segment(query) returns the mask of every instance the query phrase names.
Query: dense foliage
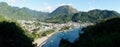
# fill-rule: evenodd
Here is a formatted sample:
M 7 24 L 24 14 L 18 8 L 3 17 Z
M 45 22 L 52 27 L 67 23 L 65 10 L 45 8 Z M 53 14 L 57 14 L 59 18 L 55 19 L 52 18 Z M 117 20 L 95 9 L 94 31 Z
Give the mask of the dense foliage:
M 32 39 L 29 37 L 28 36 L 27 32 L 28 34 L 28 32 L 23 29 L 19 26 L 20 25 L 14 22 L 2 21 L 0 23 L 0 47 L 34 47 L 34 45 L 32 43 Z
M 84 34 L 80 35 L 80 38 L 73 43 L 71 43 L 66 40 L 62 40 L 60 46 L 61 47 L 120 47 L 119 43 L 120 45 L 120 17 L 117 18 L 114 18 L 106 20 L 107 21 L 103 21 L 99 23 L 98 23 L 95 25 L 89 26 L 83 29 L 84 30 Z

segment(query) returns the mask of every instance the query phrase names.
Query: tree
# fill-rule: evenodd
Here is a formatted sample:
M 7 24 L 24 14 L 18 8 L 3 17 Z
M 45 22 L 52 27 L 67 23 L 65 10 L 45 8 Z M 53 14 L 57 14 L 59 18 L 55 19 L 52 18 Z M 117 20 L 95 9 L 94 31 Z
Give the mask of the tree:
M 26 31 L 21 28 L 17 23 L 13 22 L 2 21 L 4 22 L 0 22 L 0 47 L 34 47 L 32 43 L 32 39 L 28 37 L 25 33 Z

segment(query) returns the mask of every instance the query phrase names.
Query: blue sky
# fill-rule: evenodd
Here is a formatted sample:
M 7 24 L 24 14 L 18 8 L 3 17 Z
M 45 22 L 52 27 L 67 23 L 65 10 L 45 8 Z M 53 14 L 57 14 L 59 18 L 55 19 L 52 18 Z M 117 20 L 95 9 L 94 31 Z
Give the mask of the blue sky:
M 72 8 L 75 8 L 80 11 L 88 11 L 94 9 L 100 9 L 104 10 L 105 9 L 110 10 L 114 10 L 118 12 L 120 12 L 120 0 L 0 0 L 0 2 L 7 2 L 9 5 L 14 6 L 21 7 L 19 8 L 26 7 L 34 10 L 47 12 L 51 12 L 57 8 L 58 7 L 62 5 L 70 5 L 74 7 Z

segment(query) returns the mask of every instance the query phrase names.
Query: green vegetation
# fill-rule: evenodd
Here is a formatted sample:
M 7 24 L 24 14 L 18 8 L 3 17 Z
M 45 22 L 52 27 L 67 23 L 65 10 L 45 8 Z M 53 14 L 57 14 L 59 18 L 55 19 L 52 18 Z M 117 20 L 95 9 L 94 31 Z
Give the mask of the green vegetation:
M 120 14 L 114 11 L 104 10 L 94 9 L 96 10 L 92 10 L 87 12 L 81 12 L 74 14 L 72 18 L 71 17 L 72 21 L 76 22 L 80 21 L 85 22 L 91 22 L 95 23 L 103 19 L 105 19 L 115 17 L 120 17 Z
M 79 12 L 77 10 L 70 6 L 66 5 L 58 7 L 56 10 L 51 13 L 50 14 L 46 12 L 42 12 L 28 9 L 28 8 L 23 7 L 23 8 L 14 7 L 10 6 L 6 3 L 4 2 L 0 2 L 0 7 L 1 11 L 0 9 L 0 14 L 4 16 L 6 19 L 19 20 L 29 20 L 34 19 L 35 20 L 48 22 L 57 23 L 65 23 L 69 21 L 78 22 L 80 21 L 85 22 L 92 22 L 97 23 L 95 22 L 99 21 L 103 19 L 115 17 L 119 17 L 120 14 L 114 11 L 105 10 L 101 10 L 97 9 L 86 12 L 81 12 L 83 11 Z
M 31 38 L 35 39 L 34 40 L 43 36 L 41 36 L 42 32 L 37 33 L 39 32 L 35 31 L 31 33 Z
M 42 33 L 41 36 L 45 36 L 53 32 L 54 32 L 54 30 L 50 30 L 52 29 L 48 30 Z
M 33 43 L 32 45 L 32 40 L 34 40 L 29 37 L 30 36 L 28 31 L 25 30 L 21 28 L 19 24 L 14 22 L 2 21 L 0 23 L 0 47 L 34 47 Z
M 84 30 L 84 34 L 81 34 L 79 39 L 77 40 L 73 43 L 71 43 L 66 40 L 62 40 L 60 46 L 61 47 L 120 47 L 119 43 L 120 45 L 120 17 L 116 17 L 116 18 L 109 19 L 96 24 L 96 25 L 89 26 L 83 29 Z
M 0 22 L 5 20 L 5 19 L 1 14 L 0 17 Z
M 101 10 L 97 9 L 86 12 L 79 12 L 75 9 L 70 6 L 62 6 L 56 9 L 56 10 L 49 14 L 49 13 L 37 11 L 28 9 L 29 8 L 22 7 L 24 8 L 12 7 L 8 5 L 8 4 L 4 2 L 0 2 L 0 47 L 34 47 L 33 43 L 32 45 L 32 40 L 38 38 L 45 36 L 55 31 L 53 30 L 48 30 L 44 32 L 37 33 L 37 32 L 39 29 L 40 28 L 33 30 L 35 32 L 31 33 L 26 30 L 27 29 L 22 29 L 18 23 L 14 22 L 12 22 L 11 19 L 17 20 L 29 20 L 33 19 L 35 20 L 39 20 L 43 19 L 48 18 L 48 19 L 42 21 L 56 23 L 65 23 L 69 21 L 77 22 L 81 21 L 82 22 L 88 22 L 97 23 L 97 24 L 92 26 L 88 26 L 88 27 L 83 29 L 85 33 L 81 35 L 81 36 L 77 41 L 76 39 L 75 43 L 71 43 L 66 40 L 64 40 L 62 39 L 60 46 L 61 47 L 120 47 L 120 34 L 119 36 L 120 32 L 119 33 L 120 29 L 120 14 L 114 11 L 105 10 Z M 64 27 L 60 30 L 64 30 L 69 29 L 69 27 Z M 40 25 L 40 23 L 35 23 L 35 27 L 36 26 Z M 114 17 L 119 17 L 117 18 L 112 18 Z M 107 19 L 109 20 L 104 20 L 102 19 Z M 27 23 L 25 23 L 29 25 L 31 24 Z M 98 22 L 100 21 L 102 20 L 102 21 L 103 22 Z M 11 21 L 7 21 L 8 20 L 10 19 L 10 20 Z
M 62 14 L 54 15 L 49 18 L 45 20 L 46 22 L 59 23 L 65 23 L 69 21 L 78 22 L 87 22 L 98 23 L 96 22 L 103 20 L 101 19 L 106 19 L 116 17 L 120 17 L 120 14 L 114 11 L 107 10 L 103 10 L 95 9 L 96 10 L 91 10 L 87 12 L 81 12 L 68 14 Z M 60 8 L 59 7 L 59 9 L 60 9 Z
M 43 32 L 38 32 L 36 31 L 32 32 L 30 37 L 34 39 L 40 38 L 45 36 L 49 35 L 49 34 L 54 32 L 55 31 L 51 29 Z
M 64 5 L 59 7 L 51 13 L 48 15 L 52 16 L 61 15 L 66 15 L 76 13 L 78 12 L 77 9 L 76 9 L 71 6 L 67 5 Z
M 51 13 L 49 14 L 50 18 L 46 19 L 45 22 L 56 23 L 65 23 L 72 20 L 71 19 L 71 18 L 73 14 L 78 12 L 76 9 L 71 6 L 65 5 L 63 6 L 61 6 L 59 7 Z
M 64 26 L 59 30 L 62 31 L 67 30 L 71 27 L 69 26 Z
M 8 5 L 8 4 L 4 2 L 0 2 L 0 14 L 6 16 L 8 20 L 8 18 L 11 19 L 17 20 L 15 19 L 20 20 L 24 20 L 22 19 L 27 20 L 31 20 L 33 18 L 40 19 L 38 20 L 43 19 L 49 14 L 49 13 L 37 11 L 28 9 L 29 8 L 22 7 L 24 8 L 12 7 Z
M 72 20 L 71 19 L 71 18 L 73 14 L 65 15 L 59 14 L 61 15 L 55 15 L 50 18 L 45 20 L 45 22 L 47 22 L 50 23 L 48 22 L 53 23 L 65 23 Z

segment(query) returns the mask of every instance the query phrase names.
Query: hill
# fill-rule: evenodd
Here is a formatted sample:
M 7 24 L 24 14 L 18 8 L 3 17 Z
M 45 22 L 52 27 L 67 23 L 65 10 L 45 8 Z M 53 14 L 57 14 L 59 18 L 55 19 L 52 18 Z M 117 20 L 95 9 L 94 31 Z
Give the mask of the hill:
M 0 15 L 3 15 L 9 19 L 12 19 L 17 20 L 15 19 L 22 20 L 29 20 L 34 18 L 39 19 L 37 18 L 42 19 L 44 19 L 42 18 L 46 16 L 50 13 L 46 12 L 43 12 L 39 11 L 31 10 L 25 7 L 21 8 L 10 6 L 6 3 L 4 2 L 0 2 Z
M 104 19 L 115 17 L 119 17 L 120 15 L 120 14 L 115 11 L 108 10 L 104 10 L 94 9 L 95 10 L 91 10 L 87 12 L 81 12 L 77 13 L 72 16 L 71 20 L 75 22 L 81 21 L 82 22 L 96 22 L 101 20 Z
M 64 6 L 61 6 L 56 9 L 51 13 L 49 14 L 50 16 L 61 15 L 66 15 L 74 13 L 75 13 L 79 12 L 74 8 L 72 6 L 66 5 L 62 5 Z
M 78 22 L 89 22 L 96 23 L 101 20 L 104 19 L 106 19 L 114 17 L 120 17 L 120 14 L 118 12 L 109 10 L 105 10 L 95 9 L 93 10 L 91 10 L 87 12 L 83 12 L 83 11 L 75 13 L 64 14 L 64 15 L 60 13 L 61 14 L 51 16 L 51 17 L 45 20 L 46 22 L 59 23 L 64 23 L 69 21 Z M 60 10 L 58 11 L 62 11 L 61 10 L 59 7 Z M 68 9 L 67 7 L 66 9 Z

